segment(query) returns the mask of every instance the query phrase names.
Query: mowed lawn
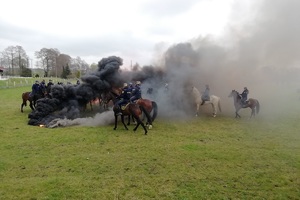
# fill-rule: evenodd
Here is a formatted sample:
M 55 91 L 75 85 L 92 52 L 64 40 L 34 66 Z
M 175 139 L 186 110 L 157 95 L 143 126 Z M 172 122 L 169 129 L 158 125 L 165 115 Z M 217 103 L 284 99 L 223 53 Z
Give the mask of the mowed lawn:
M 241 119 L 235 119 L 233 115 L 220 114 L 216 119 L 206 115 L 186 120 L 169 120 L 158 118 L 154 123 L 153 129 L 145 136 L 141 127 L 134 134 L 132 125 L 127 132 L 120 123 L 117 130 L 113 130 L 113 125 L 86 127 L 75 126 L 51 129 L 27 125 L 30 110 L 27 105 L 24 113 L 20 113 L 21 93 L 30 90 L 30 86 L 7 89 L 0 89 L 0 140 L 0 199 L 183 199 L 300 199 L 300 106 L 291 106 L 292 112 L 281 116 L 268 118 L 264 114 L 263 108 L 255 119 L 248 120 L 245 116 Z

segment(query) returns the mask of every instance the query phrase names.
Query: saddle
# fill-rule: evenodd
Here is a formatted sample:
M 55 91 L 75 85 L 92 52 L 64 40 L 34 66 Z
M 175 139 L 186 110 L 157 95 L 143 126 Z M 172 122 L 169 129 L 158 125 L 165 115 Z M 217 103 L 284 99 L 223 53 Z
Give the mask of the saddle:
M 120 106 L 120 107 L 122 111 L 124 111 L 130 103 L 127 103 Z

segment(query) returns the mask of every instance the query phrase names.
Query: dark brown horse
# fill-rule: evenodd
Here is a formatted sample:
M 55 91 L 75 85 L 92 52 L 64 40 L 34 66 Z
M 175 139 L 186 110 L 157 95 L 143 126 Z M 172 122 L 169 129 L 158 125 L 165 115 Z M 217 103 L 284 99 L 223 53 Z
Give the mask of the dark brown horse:
M 154 101 L 152 101 L 148 99 L 138 99 L 135 103 L 139 105 L 144 107 L 147 111 L 149 113 L 153 112 L 152 113 L 151 120 L 153 122 L 155 119 L 157 115 L 158 109 L 157 103 Z
M 145 132 L 145 135 L 147 135 L 147 131 L 148 132 L 146 127 L 142 121 L 140 117 L 143 113 L 144 113 L 147 119 L 148 124 L 148 128 L 151 129 L 152 127 L 152 123 L 150 114 L 147 111 L 144 107 L 134 103 L 128 103 L 127 105 L 123 106 L 121 106 L 125 108 L 121 108 L 121 114 L 122 112 L 121 119 L 121 120 L 126 130 L 128 130 L 128 129 L 124 121 L 124 116 L 131 116 L 135 119 L 137 123 L 134 129 L 132 130 L 136 131 L 140 124 L 142 126 Z M 114 104 L 116 103 L 118 94 L 112 91 L 111 91 L 107 93 L 108 98 L 112 100 Z M 115 118 L 115 125 L 114 130 L 116 130 L 117 126 L 117 121 L 118 117 L 117 113 L 119 112 L 119 108 L 116 108 L 114 105 L 113 109 Z
M 27 101 L 29 101 L 29 105 L 32 111 L 33 109 L 34 111 L 36 103 L 38 99 L 43 98 L 45 97 L 45 93 L 44 92 L 46 91 L 43 91 L 39 92 L 39 93 L 32 96 L 31 93 L 32 92 L 26 92 L 22 93 L 22 97 L 21 112 L 23 112 L 23 107 L 26 106 L 27 106 Z
M 152 122 L 156 119 L 158 111 L 158 107 L 156 102 L 148 99 L 138 99 L 135 103 L 139 105 L 144 107 L 149 114 L 151 114 L 152 112 L 151 121 Z M 108 106 L 108 102 L 114 98 L 116 98 L 111 95 L 107 95 L 106 93 L 105 97 L 103 97 L 106 106 L 107 104 Z M 114 93 L 117 95 L 118 95 L 123 91 L 119 88 L 113 88 L 112 91 Z M 130 117 L 128 117 L 128 121 L 127 125 L 130 125 Z M 146 123 L 149 124 L 149 122 Z M 143 117 L 145 117 L 144 115 Z
M 250 108 L 251 110 L 251 114 L 250 118 L 255 117 L 255 114 L 258 114 L 260 109 L 260 105 L 258 100 L 257 99 L 249 98 L 247 102 L 244 104 L 242 104 L 241 97 L 239 93 L 235 90 L 232 90 L 228 97 L 233 97 L 234 101 L 235 110 L 236 115 L 235 118 L 239 117 L 240 119 L 241 117 L 238 113 L 238 111 L 242 108 Z

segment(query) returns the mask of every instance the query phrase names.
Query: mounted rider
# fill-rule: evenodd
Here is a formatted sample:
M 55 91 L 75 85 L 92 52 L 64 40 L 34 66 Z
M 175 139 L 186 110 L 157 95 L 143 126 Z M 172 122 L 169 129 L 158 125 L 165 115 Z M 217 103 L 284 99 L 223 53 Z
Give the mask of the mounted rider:
M 32 92 L 30 93 L 30 97 L 32 97 L 32 98 L 36 96 L 37 93 L 38 95 L 40 88 L 40 86 L 39 81 L 36 80 L 34 84 L 32 86 Z
M 127 83 L 124 83 L 123 86 L 121 94 L 116 98 L 119 99 L 116 103 L 115 106 L 119 111 L 116 115 L 120 115 L 122 114 L 121 111 L 121 106 L 128 103 L 130 100 L 131 93 L 130 88 L 129 88 Z
M 45 80 L 42 80 L 39 86 L 39 92 L 42 93 L 43 96 L 46 92 L 46 87 Z
M 241 102 L 243 106 L 247 104 L 247 101 L 248 97 L 247 97 L 249 93 L 249 89 L 248 91 L 247 87 L 244 87 L 244 89 L 242 93 L 240 94 L 241 98 Z
M 205 90 L 201 97 L 202 98 L 202 102 L 201 105 L 202 105 L 206 102 L 204 101 L 209 101 L 210 99 L 210 89 L 208 84 L 205 85 Z
M 51 79 L 50 79 L 48 83 L 47 84 L 46 89 L 48 98 L 49 97 L 51 97 L 50 92 L 51 94 L 51 89 L 52 85 L 54 85 Z
M 136 83 L 133 89 L 132 90 L 130 101 L 132 103 L 136 102 L 137 100 L 142 98 L 141 86 L 141 82 L 140 81 L 136 81 Z

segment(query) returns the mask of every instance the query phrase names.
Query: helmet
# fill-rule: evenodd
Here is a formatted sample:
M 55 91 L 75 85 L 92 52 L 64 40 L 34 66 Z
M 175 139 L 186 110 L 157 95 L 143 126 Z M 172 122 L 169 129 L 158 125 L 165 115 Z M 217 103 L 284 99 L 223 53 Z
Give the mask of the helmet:
M 129 84 L 125 83 L 124 82 L 123 87 L 127 87 L 128 85 Z
M 248 89 L 246 88 L 248 87 L 244 87 L 244 90 Z
M 136 81 L 136 85 L 140 85 L 142 83 L 140 81 Z
M 36 79 L 35 83 L 39 83 L 38 79 L 37 81 Z

